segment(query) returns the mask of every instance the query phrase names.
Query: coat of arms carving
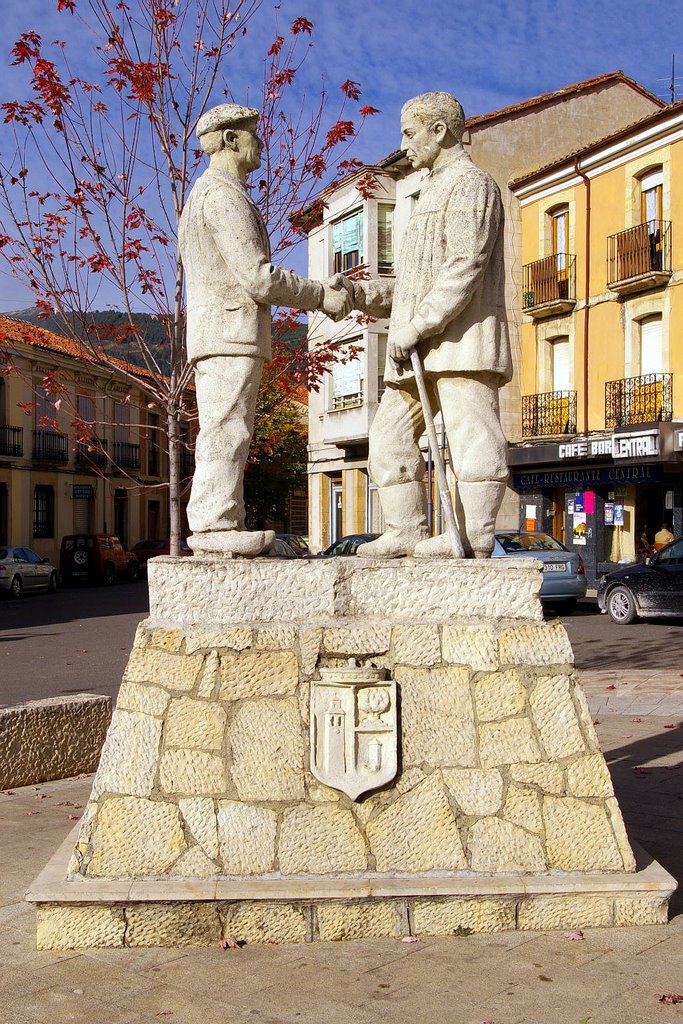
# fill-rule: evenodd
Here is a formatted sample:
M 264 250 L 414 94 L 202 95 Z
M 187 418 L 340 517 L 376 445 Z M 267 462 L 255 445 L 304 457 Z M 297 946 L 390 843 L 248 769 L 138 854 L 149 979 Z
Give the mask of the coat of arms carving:
M 380 787 L 393 780 L 397 770 L 397 743 L 396 682 L 385 679 L 385 670 L 352 665 L 336 668 L 320 668 L 321 679 L 311 682 L 310 738 L 311 742 L 311 771 L 319 781 L 355 799 L 363 793 Z

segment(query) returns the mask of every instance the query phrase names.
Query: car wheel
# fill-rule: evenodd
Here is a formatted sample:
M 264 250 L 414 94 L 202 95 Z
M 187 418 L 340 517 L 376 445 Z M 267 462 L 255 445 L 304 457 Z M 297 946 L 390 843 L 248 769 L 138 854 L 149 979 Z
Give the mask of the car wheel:
M 50 576 L 47 589 L 48 593 L 55 593 L 57 589 L 57 575 L 53 572 Z
M 634 596 L 629 589 L 623 586 L 617 586 L 608 595 L 606 604 L 608 613 L 610 617 L 615 623 L 624 625 L 633 623 L 637 618 L 637 614 Z
M 12 580 L 10 586 L 10 596 L 15 599 L 20 597 L 22 593 L 23 587 L 21 579 L 19 576 L 14 576 Z
M 129 564 L 128 572 L 129 580 L 134 583 L 138 581 L 140 577 L 140 565 L 134 561 Z
M 103 572 L 103 580 L 105 585 L 110 586 L 114 584 L 116 575 L 114 566 L 110 564 L 105 565 Z

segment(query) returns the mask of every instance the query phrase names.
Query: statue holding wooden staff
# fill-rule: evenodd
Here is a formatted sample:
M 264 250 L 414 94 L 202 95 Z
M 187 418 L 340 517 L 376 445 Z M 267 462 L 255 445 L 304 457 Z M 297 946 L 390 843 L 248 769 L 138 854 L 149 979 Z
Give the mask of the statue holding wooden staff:
M 433 556 L 489 557 L 493 548 L 495 522 L 507 482 L 506 440 L 499 420 L 499 389 L 512 378 L 504 296 L 503 213 L 499 189 L 489 174 L 475 165 L 463 148 L 464 116 L 460 103 L 448 93 L 434 92 L 418 96 L 404 104 L 401 118 L 402 146 L 412 166 L 429 170 L 400 246 L 395 282 L 384 278 L 353 281 L 354 307 L 374 317 L 390 316 L 384 393 L 369 435 L 369 474 L 378 487 L 386 530 L 379 539 L 359 547 L 358 554 L 366 557 Z M 418 443 L 426 425 L 434 440 L 432 409 L 441 411 L 456 481 L 457 525 L 432 539 L 427 536 L 424 486 L 425 462 Z M 447 507 L 450 503 L 443 472 L 440 488 Z M 438 446 L 432 444 L 435 459 L 439 458 Z

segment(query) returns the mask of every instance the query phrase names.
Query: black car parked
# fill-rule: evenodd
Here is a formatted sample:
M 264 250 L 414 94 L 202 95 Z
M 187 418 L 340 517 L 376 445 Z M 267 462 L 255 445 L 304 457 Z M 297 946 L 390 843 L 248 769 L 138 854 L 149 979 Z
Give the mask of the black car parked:
M 631 564 L 608 574 L 599 581 L 597 596 L 600 610 L 609 615 L 616 624 L 631 624 L 639 617 L 683 617 L 683 537 L 672 542 L 642 564 Z

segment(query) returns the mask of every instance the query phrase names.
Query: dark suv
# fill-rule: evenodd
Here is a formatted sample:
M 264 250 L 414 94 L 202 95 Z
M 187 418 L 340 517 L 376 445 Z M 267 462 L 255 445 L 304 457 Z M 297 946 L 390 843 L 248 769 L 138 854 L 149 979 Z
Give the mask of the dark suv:
M 69 535 L 62 538 L 60 556 L 60 571 L 64 583 L 87 582 L 102 582 L 108 585 L 113 584 L 117 576 L 125 577 L 134 582 L 139 579 L 141 571 L 140 563 L 133 553 L 124 549 L 118 537 L 102 533 L 94 534 Z

